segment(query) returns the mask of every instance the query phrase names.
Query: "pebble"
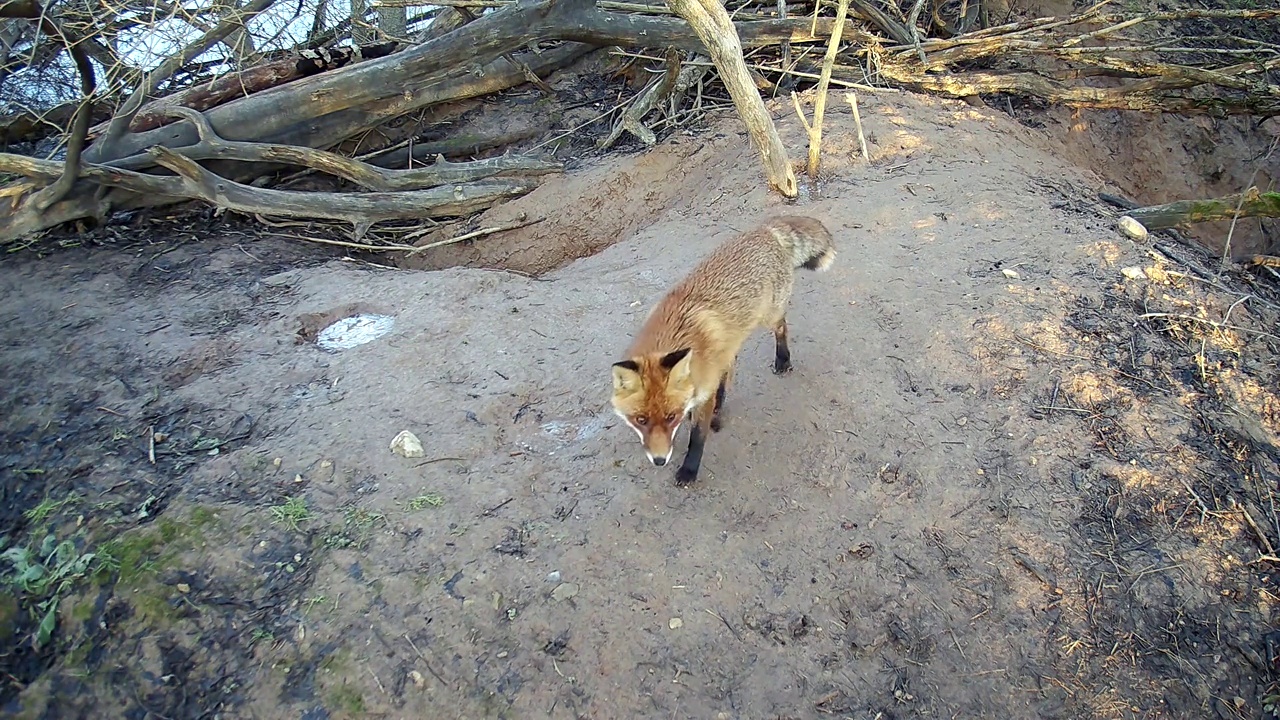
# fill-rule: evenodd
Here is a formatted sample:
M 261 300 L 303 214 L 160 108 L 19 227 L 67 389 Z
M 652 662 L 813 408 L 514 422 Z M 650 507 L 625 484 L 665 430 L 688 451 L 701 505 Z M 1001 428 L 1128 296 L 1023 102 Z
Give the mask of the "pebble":
M 683 627 L 683 619 L 676 617 L 678 618 L 671 618 L 668 624 L 670 629 L 674 630 Z
M 1010 269 L 1005 269 L 1001 271 L 1005 277 L 1009 279 L 1018 280 L 1021 276 L 1017 271 Z
M 1131 280 L 1146 279 L 1146 274 L 1142 268 L 1137 266 L 1131 266 L 1120 269 L 1123 276 Z
M 547 576 L 547 581 L 554 583 L 559 583 L 562 576 L 559 570 L 550 572 Z
M 419 439 L 411 432 L 407 430 L 402 430 L 392 441 L 390 445 L 391 451 L 406 458 L 412 458 L 423 457 L 425 453 L 422 445 Z
M 555 588 L 552 592 L 553 599 L 560 601 L 564 601 L 577 595 L 579 591 L 579 586 L 575 583 L 562 583 Z

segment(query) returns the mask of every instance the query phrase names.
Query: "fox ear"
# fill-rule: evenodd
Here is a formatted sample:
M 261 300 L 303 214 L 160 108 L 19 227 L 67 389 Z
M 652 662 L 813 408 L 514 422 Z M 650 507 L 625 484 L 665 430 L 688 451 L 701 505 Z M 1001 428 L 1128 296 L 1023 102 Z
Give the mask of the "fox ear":
M 615 390 L 624 391 L 634 390 L 640 385 L 639 365 L 635 362 L 631 360 L 624 360 L 613 364 L 612 369 L 613 382 Z
M 667 354 L 661 358 L 660 363 L 663 368 L 668 370 L 670 375 L 679 378 L 687 376 L 690 372 L 691 354 L 691 348 L 683 348 Z

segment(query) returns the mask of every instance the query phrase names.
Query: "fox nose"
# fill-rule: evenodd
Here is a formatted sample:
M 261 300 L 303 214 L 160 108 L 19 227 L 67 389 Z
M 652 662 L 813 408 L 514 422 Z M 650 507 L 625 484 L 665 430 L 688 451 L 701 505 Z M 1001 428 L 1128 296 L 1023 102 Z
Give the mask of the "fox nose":
M 650 459 L 654 465 L 660 467 L 665 465 L 667 461 L 666 457 L 659 456 L 655 456 Z

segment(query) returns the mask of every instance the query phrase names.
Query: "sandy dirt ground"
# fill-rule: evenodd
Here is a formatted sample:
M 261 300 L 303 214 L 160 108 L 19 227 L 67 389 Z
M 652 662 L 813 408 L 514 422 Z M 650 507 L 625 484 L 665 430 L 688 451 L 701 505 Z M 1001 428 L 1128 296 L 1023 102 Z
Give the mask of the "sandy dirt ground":
M 1160 237 L 1138 245 L 1115 232 L 1113 212 L 1094 198 L 1102 180 L 1062 161 L 1061 140 L 995 111 L 890 92 L 862 99 L 873 162 L 861 163 L 848 107 L 828 109 L 824 179 L 790 206 L 762 189 L 755 158 L 732 117 L 641 154 L 589 164 L 487 215 L 486 224 L 525 215 L 543 222 L 423 258 L 436 266 L 488 258 L 497 269 L 394 270 L 260 233 L 233 219 L 184 231 L 176 220 L 98 232 L 91 247 L 30 249 L 1 263 L 3 520 L 14 548 L 67 539 L 57 627 L 47 645 L 31 648 L 41 615 L 9 585 L 2 598 L 6 715 L 30 718 L 1248 718 L 1264 716 L 1277 674 L 1274 547 L 1280 539 L 1273 499 L 1280 456 L 1275 277 L 1217 270 L 1197 249 Z M 794 372 L 773 376 L 771 338 L 761 332 L 743 350 L 721 432 L 710 437 L 699 482 L 677 490 L 671 468 L 651 468 L 633 434 L 608 410 L 609 370 L 652 303 L 717 242 L 778 212 L 813 214 L 834 230 L 840 254 L 828 274 L 800 273 L 789 316 Z M 395 317 L 388 335 L 336 353 L 316 347 L 316 330 L 356 311 Z M 775 109 L 786 145 L 800 156 L 804 140 L 787 105 Z M 423 457 L 401 458 L 388 445 L 404 429 L 422 439 Z

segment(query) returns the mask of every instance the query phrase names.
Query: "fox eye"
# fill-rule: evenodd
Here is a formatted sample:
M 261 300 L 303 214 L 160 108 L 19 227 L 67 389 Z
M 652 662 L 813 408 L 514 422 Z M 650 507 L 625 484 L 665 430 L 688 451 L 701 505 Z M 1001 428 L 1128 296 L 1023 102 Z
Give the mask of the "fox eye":
M 666 418 L 666 422 L 669 424 L 673 423 L 679 418 L 679 413 L 669 413 Z
M 649 421 L 648 417 L 643 415 L 635 417 L 635 423 L 640 426 L 646 426 Z

